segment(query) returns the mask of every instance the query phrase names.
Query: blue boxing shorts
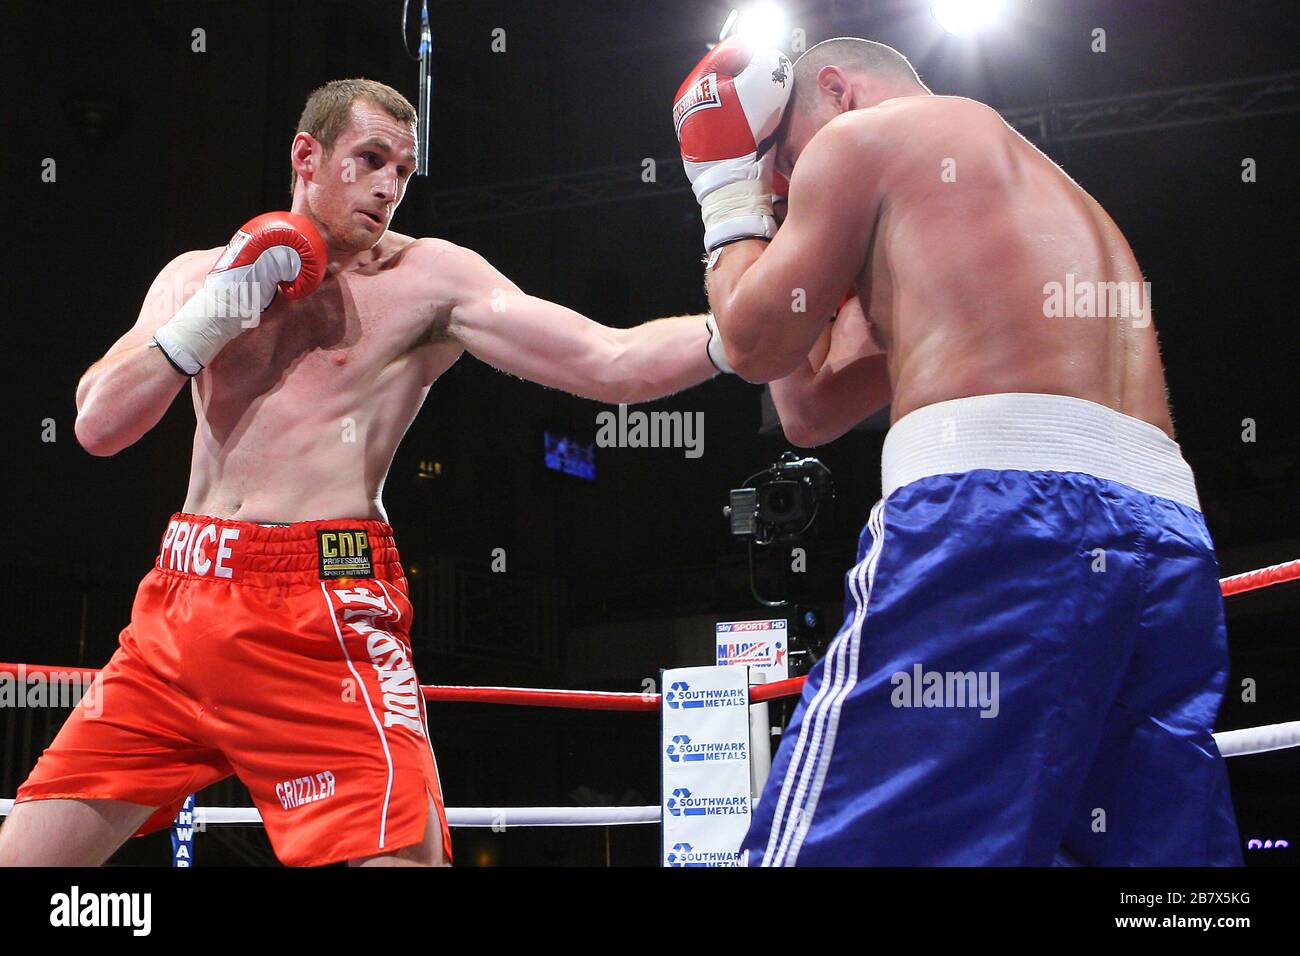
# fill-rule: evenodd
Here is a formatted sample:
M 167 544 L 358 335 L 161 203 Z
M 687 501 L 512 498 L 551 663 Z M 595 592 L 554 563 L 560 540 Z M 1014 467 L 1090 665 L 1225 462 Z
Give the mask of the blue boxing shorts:
M 1211 734 L 1229 669 L 1215 551 L 1199 509 L 1192 473 L 1175 442 L 1153 426 L 1091 402 L 1048 394 L 999 394 L 943 402 L 909 413 L 890 430 L 882 455 L 884 498 L 872 511 L 846 584 L 846 621 L 808 679 L 743 843 L 747 865 L 1241 865 L 1242 859 L 1225 766 Z

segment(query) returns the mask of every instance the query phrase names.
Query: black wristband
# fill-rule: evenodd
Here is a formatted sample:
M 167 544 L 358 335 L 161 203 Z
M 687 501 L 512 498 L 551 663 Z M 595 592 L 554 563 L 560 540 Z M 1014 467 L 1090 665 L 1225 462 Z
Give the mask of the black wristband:
M 770 237 L 759 235 L 745 235 L 727 239 L 718 243 L 706 252 L 706 262 L 712 259 L 725 248 L 732 244 L 743 241 L 756 240 L 770 242 Z
M 148 347 L 159 351 L 173 368 L 179 373 L 188 378 L 193 377 L 184 369 L 178 365 L 156 339 L 151 337 L 148 343 Z

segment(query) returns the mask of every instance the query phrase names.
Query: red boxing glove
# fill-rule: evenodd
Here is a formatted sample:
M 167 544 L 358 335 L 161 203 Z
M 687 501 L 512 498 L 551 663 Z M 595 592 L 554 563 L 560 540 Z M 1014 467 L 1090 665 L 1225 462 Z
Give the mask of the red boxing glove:
M 673 114 L 686 173 L 701 206 L 705 225 L 705 247 L 709 251 L 725 243 L 747 237 L 771 238 L 775 228 L 771 207 L 771 150 L 760 160 L 759 147 L 777 129 L 792 87 L 790 60 L 776 48 L 751 48 L 738 37 L 732 37 L 712 49 L 686 78 L 677 93 Z
M 324 241 L 314 224 L 305 216 L 287 212 L 272 212 L 255 217 L 237 231 L 206 278 L 203 286 L 170 320 L 156 331 L 153 341 L 178 371 L 191 376 L 198 374 L 231 341 L 248 328 L 255 327 L 278 290 L 293 299 L 308 296 L 318 288 L 324 276 L 328 257 Z
M 225 272 L 227 281 L 259 280 L 278 289 L 291 299 L 305 298 L 317 289 L 324 276 L 328 256 L 324 241 L 315 225 L 305 216 L 289 212 L 272 212 L 260 215 L 250 220 L 232 237 L 224 253 L 209 273 L 210 278 Z M 268 305 L 274 292 L 268 288 L 269 293 L 261 307 Z

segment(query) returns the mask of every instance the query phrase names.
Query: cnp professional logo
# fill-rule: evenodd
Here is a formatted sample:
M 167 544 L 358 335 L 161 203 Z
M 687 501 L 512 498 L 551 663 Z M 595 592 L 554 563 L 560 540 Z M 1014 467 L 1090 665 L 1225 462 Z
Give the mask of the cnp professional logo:
M 665 750 L 669 760 L 675 763 L 726 760 L 745 760 L 746 754 L 746 742 L 713 742 L 693 743 L 688 735 L 675 735 Z
M 697 850 L 689 843 L 676 843 L 666 856 L 666 862 L 669 867 L 740 867 L 740 851 L 711 851 Z
M 694 794 L 688 788 L 678 788 L 673 790 L 666 804 L 666 808 L 672 816 L 748 815 L 750 811 L 749 797 L 741 795 L 707 796 Z
M 347 577 L 374 577 L 370 545 L 366 530 L 317 530 L 320 579 Z
M 692 709 L 710 707 L 747 706 L 747 691 L 743 688 L 721 688 L 693 690 L 686 681 L 674 681 L 665 696 L 665 701 L 670 709 Z

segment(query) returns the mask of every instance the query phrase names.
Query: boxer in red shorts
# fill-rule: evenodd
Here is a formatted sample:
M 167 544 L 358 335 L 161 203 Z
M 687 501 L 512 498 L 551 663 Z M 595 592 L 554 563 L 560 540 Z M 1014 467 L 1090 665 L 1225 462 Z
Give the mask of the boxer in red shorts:
M 712 377 L 719 346 L 706 316 L 682 316 L 617 330 L 525 293 L 475 253 L 439 239 L 405 237 L 386 228 L 415 167 L 415 109 L 395 90 L 370 80 L 329 83 L 310 96 L 292 143 L 292 212 L 262 215 L 248 222 L 224 248 L 186 252 L 162 269 L 136 322 L 82 378 L 77 389 L 77 438 L 92 455 L 113 455 L 149 432 L 188 383 L 197 420 L 186 505 L 166 527 L 157 561 L 140 588 L 119 648 L 101 674 L 102 716 L 76 709 L 18 792 L 13 813 L 0 829 L 0 865 L 87 865 L 103 863 L 129 836 L 167 827 L 185 796 L 234 773 L 248 786 L 278 857 L 286 864 L 449 864 L 450 841 L 424 706 L 411 658 L 408 588 L 380 498 L 387 468 L 434 381 L 466 351 L 508 373 L 606 403 L 634 403 L 666 395 Z
M 236 773 L 249 789 L 282 863 L 309 865 L 371 856 L 376 848 L 417 846 L 424 839 L 428 800 L 433 802 L 439 823 L 434 839 L 444 858 L 450 859 L 450 840 L 408 637 L 411 609 L 391 528 L 382 522 L 342 520 L 300 522 L 280 528 L 178 513 L 167 526 L 157 565 L 142 582 L 119 649 L 102 675 L 105 715 L 96 721 L 76 710 L 19 794 L 18 800 L 109 797 L 157 809 L 142 830 L 168 827 L 186 795 Z

